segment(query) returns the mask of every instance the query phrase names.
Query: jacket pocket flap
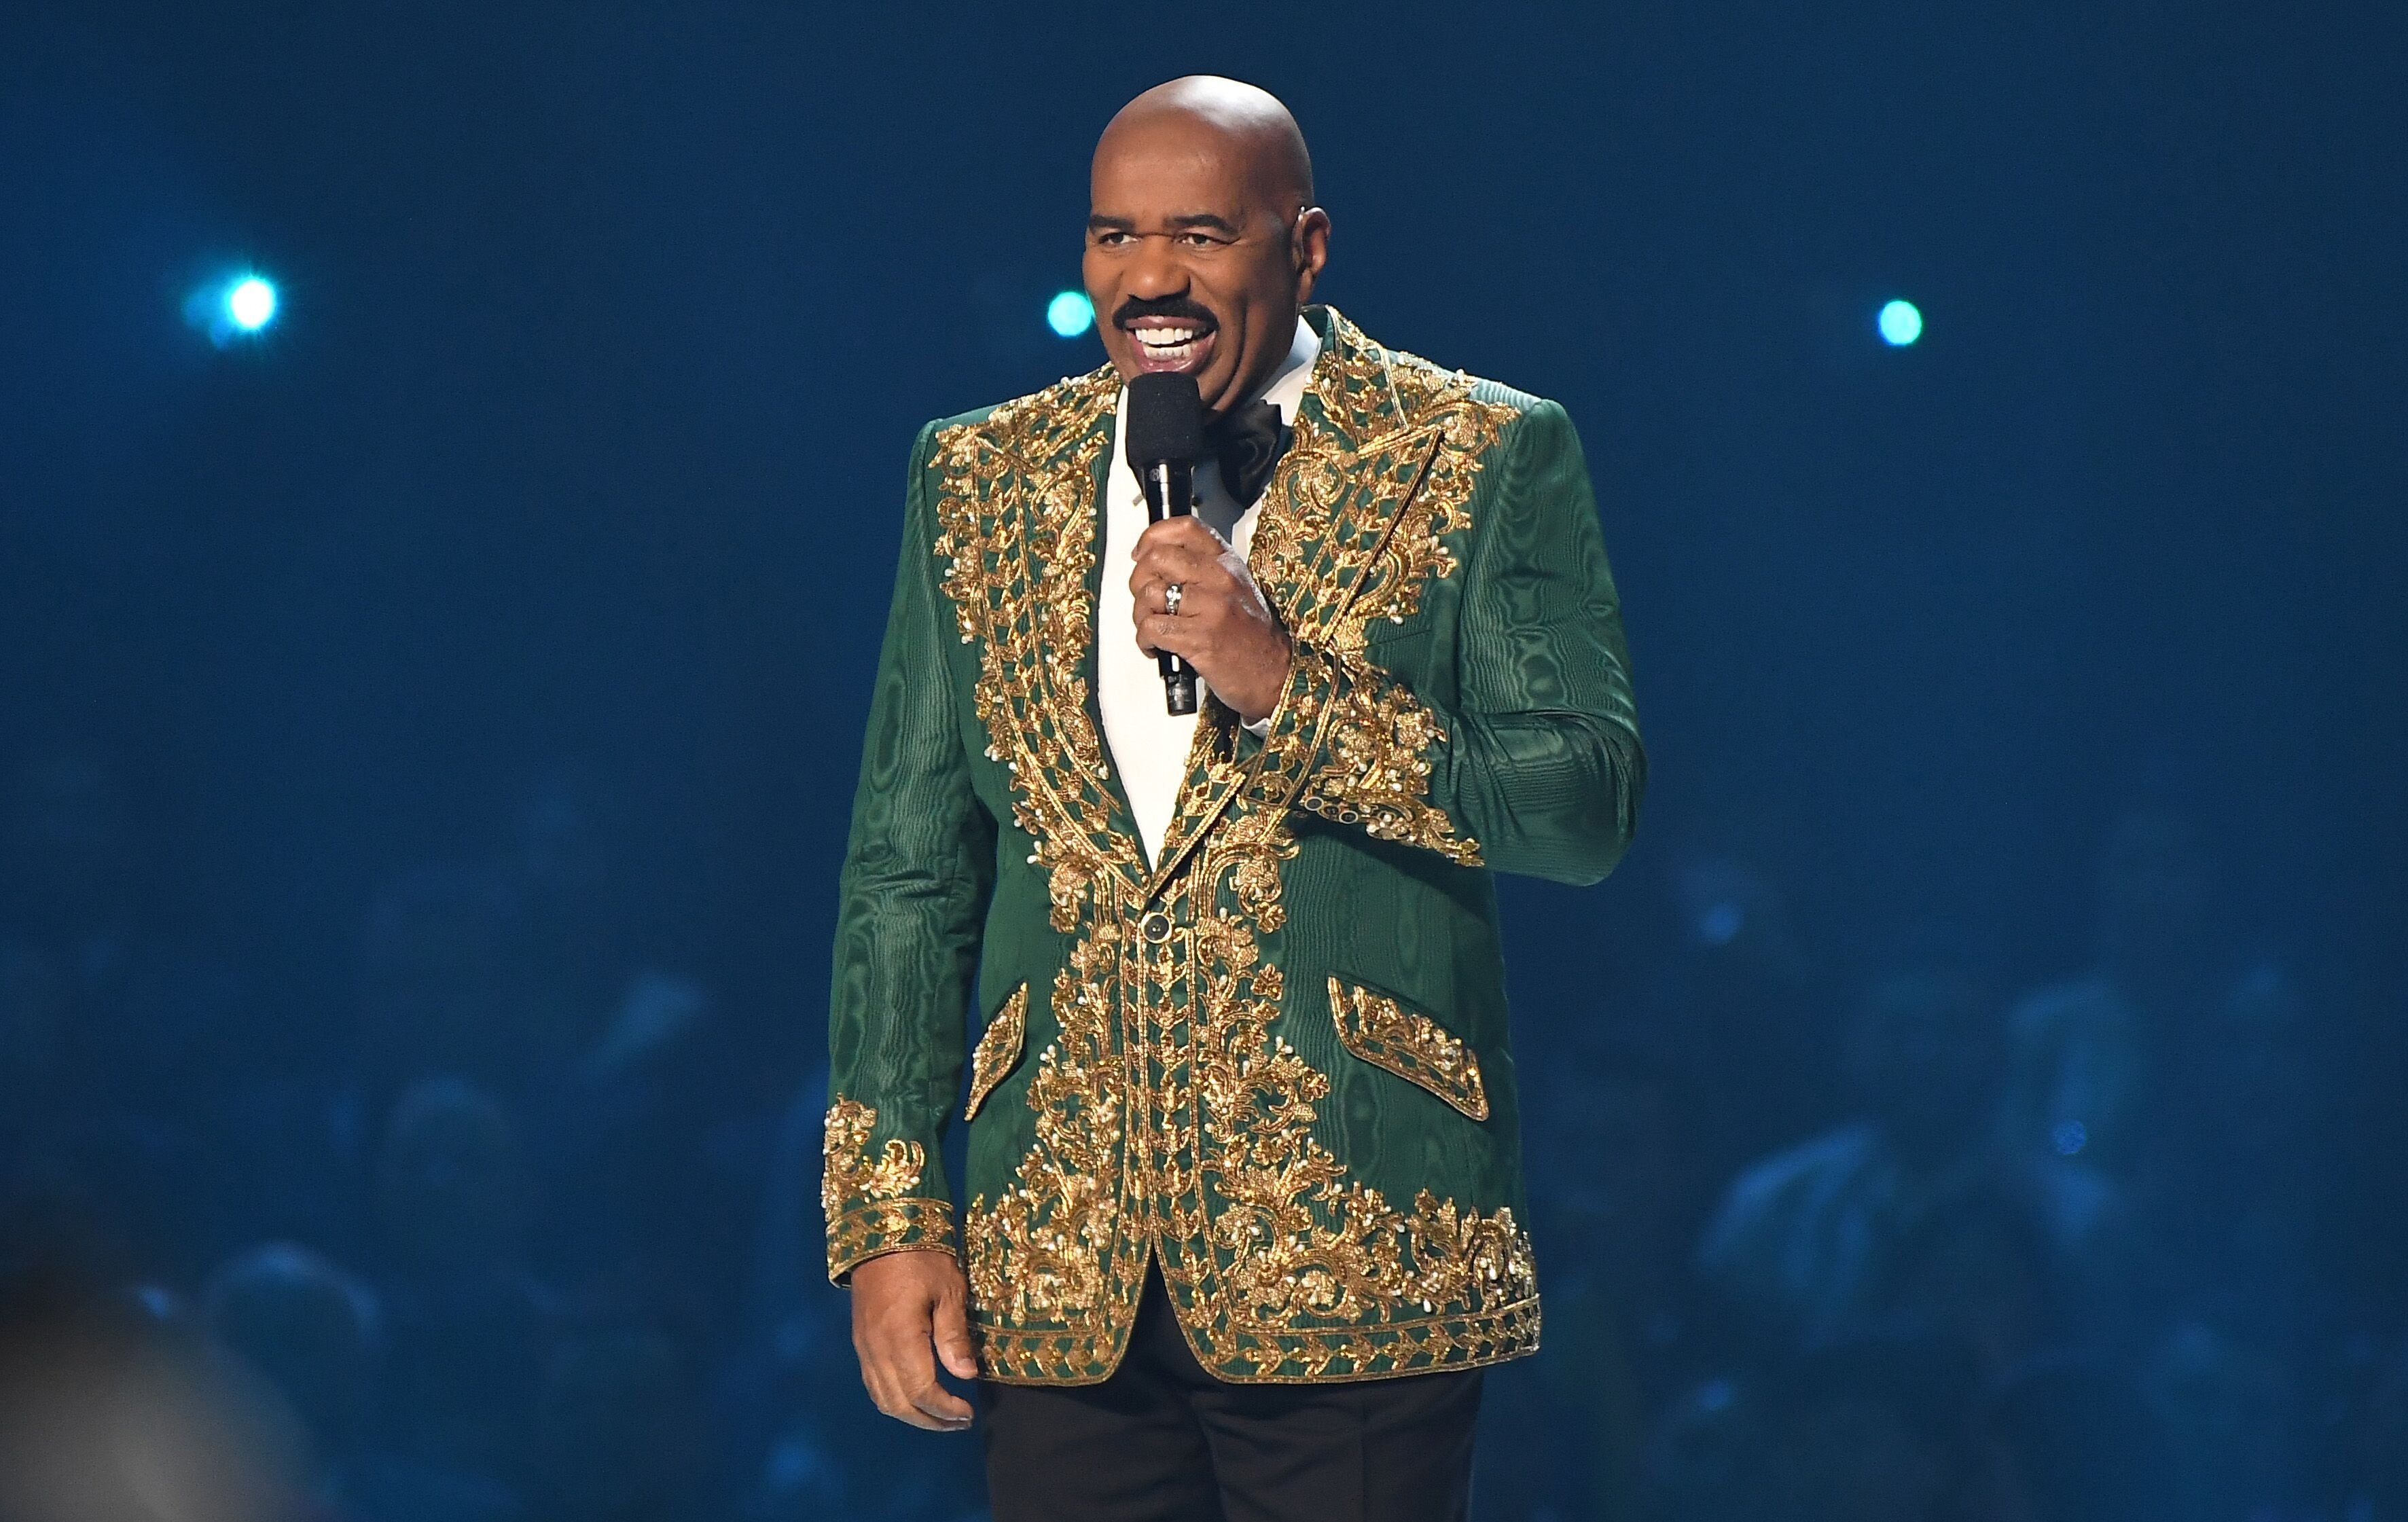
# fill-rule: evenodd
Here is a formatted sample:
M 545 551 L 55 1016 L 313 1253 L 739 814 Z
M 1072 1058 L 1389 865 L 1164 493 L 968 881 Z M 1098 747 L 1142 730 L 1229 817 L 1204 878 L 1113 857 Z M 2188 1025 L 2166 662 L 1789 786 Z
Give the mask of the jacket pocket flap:
M 1025 1043 L 1028 985 L 1025 981 L 1014 988 L 984 1029 L 973 1053 L 971 1083 L 964 1120 L 972 1119 L 990 1092 L 1017 1066 Z
M 1329 1002 L 1340 1039 L 1351 1053 L 1434 1094 L 1469 1118 L 1486 1121 L 1490 1111 L 1478 1061 L 1466 1044 L 1426 1015 L 1404 1008 L 1396 998 L 1371 988 L 1350 984 L 1332 975 L 1328 981 Z

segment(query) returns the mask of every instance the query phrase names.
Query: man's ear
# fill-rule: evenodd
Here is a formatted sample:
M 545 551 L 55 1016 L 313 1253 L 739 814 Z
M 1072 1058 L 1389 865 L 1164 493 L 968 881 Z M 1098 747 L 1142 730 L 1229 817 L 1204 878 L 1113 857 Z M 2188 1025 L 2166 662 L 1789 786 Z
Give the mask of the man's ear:
M 1318 207 L 1306 207 L 1298 212 L 1291 230 L 1291 252 L 1297 288 L 1297 301 L 1301 304 L 1309 299 L 1314 284 L 1327 259 L 1330 222 L 1326 212 Z

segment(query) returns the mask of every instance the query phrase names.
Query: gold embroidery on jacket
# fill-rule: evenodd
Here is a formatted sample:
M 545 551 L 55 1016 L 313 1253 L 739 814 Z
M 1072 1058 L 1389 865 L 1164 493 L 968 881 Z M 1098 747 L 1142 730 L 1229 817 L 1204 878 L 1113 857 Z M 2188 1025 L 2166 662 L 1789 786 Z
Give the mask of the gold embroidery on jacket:
M 964 1114 L 965 1122 L 974 1118 L 984 1099 L 1016 1065 L 1025 1044 L 1028 987 L 1024 982 L 1010 995 L 980 1038 L 973 1054 L 971 1084 Z
M 1486 1121 L 1489 1110 L 1480 1066 L 1465 1043 L 1425 1014 L 1404 1009 L 1395 998 L 1331 976 L 1327 981 L 1329 1005 L 1341 1042 L 1355 1055 L 1426 1089 L 1473 1120 Z
M 1432 711 L 1366 659 L 1367 629 L 1374 622 L 1400 623 L 1416 612 L 1424 587 L 1457 569 L 1449 538 L 1470 529 L 1469 504 L 1484 456 L 1519 414 L 1510 406 L 1477 399 L 1471 380 L 1406 355 L 1383 355 L 1350 328 L 1323 355 L 1337 357 L 1326 393 L 1315 367 L 1326 426 L 1298 426 L 1295 471 L 1258 525 L 1253 555 L 1298 645 L 1298 684 L 1326 683 L 1331 696 L 1322 722 L 1328 755 L 1297 806 L 1385 839 L 1432 849 L 1458 865 L 1479 866 L 1478 849 L 1429 798 L 1430 754 L 1448 739 Z M 1400 511 L 1331 515 L 1347 494 L 1380 490 L 1404 496 Z M 1379 409 L 1383 395 L 1402 402 L 1402 420 Z M 1314 651 L 1329 663 L 1314 670 Z
M 832 1104 L 824 1120 L 823 1208 L 831 1220 L 847 1205 L 861 1199 L 882 1200 L 904 1197 L 919 1186 L 924 1167 L 924 1148 L 921 1142 L 891 1138 L 874 1159 L 867 1149 L 867 1140 L 877 1125 L 877 1110 L 838 1094 Z
M 941 582 L 954 605 L 961 639 L 981 645 L 982 678 L 974 692 L 974 708 L 988 738 L 988 757 L 1003 764 L 1011 779 L 1013 823 L 1035 841 L 1035 861 L 1048 872 L 1053 925 L 1066 933 L 1076 927 L 1095 880 L 1107 873 L 1140 874 L 1135 837 L 1115 827 L 1104 750 L 1081 666 L 1095 639 L 1094 599 L 1088 582 L 1096 564 L 1095 470 L 1111 440 L 1110 421 L 1118 380 L 1109 366 L 998 408 L 982 422 L 942 430 L 930 464 L 939 473 L 936 553 L 946 565 Z
M 1192 1094 L 1168 1068 L 1152 1089 L 1165 1137 L 1200 1150 L 1192 1179 L 1167 1167 L 1154 1200 L 1166 1248 L 1165 1272 L 1180 1299 L 1215 1311 L 1201 1336 L 1222 1372 L 1238 1378 L 1307 1380 L 1362 1377 L 1508 1357 L 1530 1344 L 1494 1337 L 1496 1317 L 1536 1297 L 1528 1239 L 1508 1209 L 1485 1216 L 1422 1191 L 1408 1213 L 1392 1207 L 1379 1190 L 1347 1180 L 1347 1168 L 1310 1130 L 1330 1082 L 1272 1032 L 1284 989 L 1279 967 L 1262 959 L 1255 926 L 1244 911 L 1203 918 L 1193 932 Z M 1230 822 L 1231 850 L 1208 842 L 1197 876 L 1208 890 L 1264 843 L 1276 850 L 1287 833 L 1281 815 L 1252 811 Z
M 1374 838 L 1421 846 L 1464 867 L 1480 865 L 1477 841 L 1457 834 L 1453 820 L 1430 799 L 1431 752 L 1447 739 L 1435 715 L 1401 686 L 1363 663 L 1327 657 L 1332 667 L 1330 710 L 1326 722 L 1327 760 L 1297 802 L 1307 811 L 1349 826 L 1358 824 Z
M 951 1251 L 953 1242 L 952 1211 L 947 1201 L 917 1198 L 861 1202 L 831 1221 L 828 1231 L 828 1270 L 831 1280 L 839 1284 L 862 1260 L 894 1251 L 917 1249 Z
M 977 712 L 1010 781 L 1013 816 L 1049 878 L 1053 926 L 1076 938 L 1053 989 L 1060 1037 L 1040 1054 L 1027 1093 L 1037 1135 L 1000 1199 L 974 1198 L 962 1227 L 986 1375 L 1020 1383 L 1089 1383 L 1110 1374 L 1132 1320 L 1147 1252 L 1157 1246 L 1182 1322 L 1215 1373 L 1240 1381 L 1343 1379 L 1496 1361 L 1534 1348 L 1540 1329 L 1527 1237 L 1508 1209 L 1484 1214 L 1422 1191 L 1407 1211 L 1359 1183 L 1311 1131 L 1330 1083 L 1274 1033 L 1285 987 L 1260 942 L 1284 924 L 1282 867 L 1297 851 L 1289 822 L 1343 714 L 1287 725 L 1245 763 L 1236 759 L 1234 715 L 1208 705 L 1161 860 L 1150 870 L 1114 811 L 1080 660 L 1096 638 L 1089 576 L 1097 527 L 1092 484 L 1118 380 L 1108 367 L 938 436 L 939 553 L 964 639 L 982 642 Z M 1377 691 L 1362 632 L 1367 619 L 1409 617 L 1427 580 L 1450 574 L 1479 460 L 1514 409 L 1475 400 L 1469 380 L 1379 350 L 1335 313 L 1312 387 L 1323 422 L 1305 416 L 1266 502 L 1252 550 L 1257 578 L 1303 649 L 1316 648 L 1356 685 Z M 1411 765 L 1381 757 L 1378 766 L 1426 789 L 1434 728 Z M 1383 743 L 1400 747 L 1415 738 L 1400 689 Z M 1398 827 L 1428 837 L 1437 826 L 1392 802 Z
M 1016 1185 L 988 1208 L 984 1195 L 974 1198 L 964 1225 L 973 1301 L 982 1314 L 1014 1320 L 1082 1318 L 1107 1302 L 1106 1261 L 1122 1221 L 1120 1141 L 1125 1075 L 1117 1070 L 1111 1046 L 1111 969 L 1114 955 L 1109 933 L 1080 942 L 1054 981 L 1053 1008 L 1061 1034 L 1039 1056 L 1027 1100 L 1036 1116 L 1036 1142 L 1015 1172 Z
M 937 544 L 963 640 L 981 644 L 975 711 L 1011 789 L 1011 820 L 1033 842 L 1031 863 L 1046 872 L 1052 926 L 1080 936 L 1055 983 L 1052 1007 L 1060 1035 L 1039 1056 L 1026 1094 L 1037 1131 L 1010 1188 L 991 1205 L 982 1193 L 972 1200 L 962 1228 L 974 1305 L 983 1321 L 1002 1317 L 1025 1328 L 1044 1322 L 1064 1378 L 1096 1378 L 1110 1371 L 1142 1281 L 1142 1185 L 1123 1163 L 1125 1098 L 1131 1081 L 1117 1027 L 1124 1003 L 1114 984 L 1113 934 L 1129 885 L 1143 875 L 1140 844 L 1117 813 L 1082 664 L 1095 640 L 1093 576 L 1100 526 L 1093 481 L 1110 440 L 1118 378 L 1109 366 L 997 409 L 983 421 L 940 432 L 933 463 L 939 472 Z
M 951 1247 L 952 1209 L 946 1200 L 911 1197 L 922 1183 L 926 1157 L 924 1144 L 892 1137 L 874 1156 L 867 1146 L 878 1121 L 875 1108 L 838 1094 L 824 1120 L 822 1202 L 827 1225 L 827 1248 L 829 1274 L 839 1283 L 857 1262 L 882 1253 L 908 1247 Z

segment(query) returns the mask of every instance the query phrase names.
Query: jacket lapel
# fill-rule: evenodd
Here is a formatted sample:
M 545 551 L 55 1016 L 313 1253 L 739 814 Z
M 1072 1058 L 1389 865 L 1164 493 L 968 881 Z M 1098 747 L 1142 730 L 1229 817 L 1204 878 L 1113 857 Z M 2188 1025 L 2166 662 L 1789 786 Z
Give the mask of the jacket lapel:
M 1381 552 L 1426 476 L 1445 433 L 1433 415 L 1456 395 L 1454 387 L 1432 387 L 1419 369 L 1400 378 L 1392 357 L 1331 308 L 1307 310 L 1324 340 L 1310 386 L 1298 408 L 1295 438 L 1268 487 L 1249 553 L 1249 567 L 1266 598 L 1295 639 L 1342 649 L 1360 648 L 1360 631 L 1343 617 L 1378 576 Z M 1240 792 L 1249 768 L 1237 759 L 1234 715 L 1216 706 L 1197 726 L 1184 783 L 1158 862 L 1146 883 L 1148 897 L 1160 891 Z
M 1067 708 L 1074 697 L 1082 704 L 1080 719 L 1096 743 L 1097 782 L 1110 808 L 1111 851 L 1133 884 L 1142 881 L 1147 871 L 1142 843 L 1120 773 L 1103 742 L 1098 684 L 1101 631 L 1096 623 L 1108 541 L 1109 497 L 1114 463 L 1115 400 L 1107 405 L 1097 424 L 1104 447 L 1095 462 L 1085 487 L 1089 538 L 1083 599 L 1087 626 L 1076 647 L 1084 653 L 1077 669 L 1079 693 L 1055 695 L 1057 703 Z
M 1075 446 L 1057 457 L 1023 497 L 1032 553 L 1029 575 L 1040 587 L 1036 612 L 1050 658 L 1039 659 L 1034 718 L 1041 741 L 1060 761 L 1039 783 L 1083 793 L 1085 807 L 1068 810 L 1073 817 L 1084 816 L 1087 846 L 1134 886 L 1146 878 L 1146 858 L 1123 784 L 1104 742 L 1097 690 L 1098 653 L 1096 616 L 1103 568 L 1117 385 L 1103 393 L 1100 409 Z M 1075 651 L 1075 662 L 1061 658 Z
M 1099 877 L 1118 877 L 1129 889 L 1143 883 L 1147 869 L 1130 811 L 1103 744 L 1096 697 L 1096 605 L 1103 547 L 1102 488 L 1108 479 L 1117 377 L 1108 367 L 997 409 L 986 420 L 940 433 L 933 464 L 943 475 L 937 544 L 964 639 L 982 646 L 973 706 L 989 738 L 988 755 L 1008 772 L 1012 821 L 1030 836 L 1050 883 L 1055 927 L 1068 930 Z

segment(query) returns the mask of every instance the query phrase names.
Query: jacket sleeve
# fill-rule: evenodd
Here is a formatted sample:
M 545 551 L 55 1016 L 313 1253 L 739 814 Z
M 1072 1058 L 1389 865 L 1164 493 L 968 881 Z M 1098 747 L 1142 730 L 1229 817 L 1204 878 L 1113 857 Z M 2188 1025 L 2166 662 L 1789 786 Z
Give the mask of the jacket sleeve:
M 1451 711 L 1427 701 L 1358 654 L 1299 639 L 1269 740 L 1305 751 L 1299 807 L 1378 837 L 1431 850 L 1453 861 L 1584 885 L 1603 879 L 1628 848 L 1646 776 L 1618 603 L 1583 454 L 1570 421 L 1555 402 L 1539 401 L 1512 425 L 1488 467 L 1501 472 L 1474 518 L 1457 639 L 1457 705 Z
M 842 1285 L 856 1263 L 892 1250 L 953 1250 L 955 1227 L 939 1144 L 960 1082 L 970 986 L 994 873 L 995 824 L 975 795 L 959 727 L 954 678 L 944 642 L 956 637 L 937 582 L 929 464 L 934 424 L 922 431 L 912 454 L 899 564 L 876 681 L 839 889 L 830 1003 L 831 1100 L 825 1122 L 823 1193 L 830 1277 Z

